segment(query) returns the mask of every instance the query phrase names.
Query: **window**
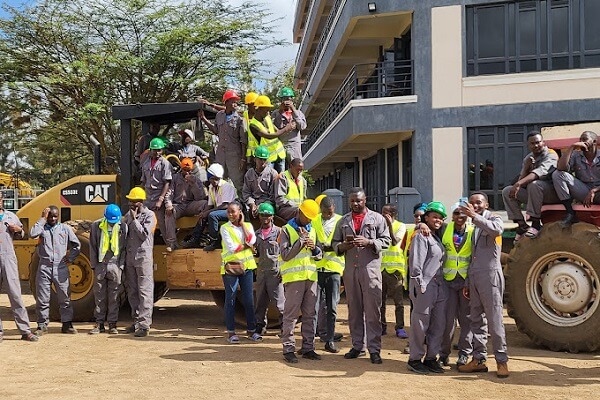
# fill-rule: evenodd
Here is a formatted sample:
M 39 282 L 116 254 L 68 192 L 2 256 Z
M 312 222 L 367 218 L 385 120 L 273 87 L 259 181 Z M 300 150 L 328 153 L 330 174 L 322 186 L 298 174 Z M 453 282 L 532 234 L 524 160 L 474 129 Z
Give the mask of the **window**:
M 387 189 L 388 191 L 399 186 L 400 179 L 399 176 L 399 158 L 398 145 L 396 145 L 387 149 Z
M 520 172 L 523 159 L 528 152 L 526 141 L 527 134 L 533 130 L 541 130 L 541 125 L 515 125 L 511 126 L 479 127 L 467 129 L 468 151 L 468 177 L 469 191 L 482 191 L 488 195 L 491 208 L 497 210 L 504 209 L 502 198 L 502 189 L 513 182 Z
M 402 141 L 402 187 L 412 187 L 412 138 Z
M 596 67 L 600 67 L 600 26 L 597 22 L 600 18 L 600 0 L 529 0 L 527 1 L 516 1 L 498 4 L 467 7 L 466 11 L 467 33 L 467 76 L 473 76 L 491 74 L 503 74 L 524 72 Z

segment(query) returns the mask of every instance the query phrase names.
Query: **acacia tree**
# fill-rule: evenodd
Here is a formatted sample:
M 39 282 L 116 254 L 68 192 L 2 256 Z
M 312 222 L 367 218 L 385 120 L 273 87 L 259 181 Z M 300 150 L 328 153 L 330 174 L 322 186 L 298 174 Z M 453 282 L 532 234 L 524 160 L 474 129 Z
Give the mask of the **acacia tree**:
M 236 7 L 219 0 L 183 0 L 179 2 L 166 2 L 158 0 L 41 0 L 30 8 L 21 10 L 9 8 L 10 17 L 0 20 L 0 87 L 10 101 L 5 105 L 10 113 L 30 116 L 28 132 L 33 139 L 28 155 L 35 168 L 52 172 L 45 177 L 49 184 L 91 170 L 92 153 L 89 135 L 94 134 L 101 145 L 103 153 L 119 159 L 120 140 L 118 128 L 111 117 L 111 106 L 117 104 L 182 101 L 194 100 L 198 95 L 214 100 L 228 86 L 247 81 L 254 72 L 265 66 L 253 56 L 266 47 L 280 44 L 271 35 L 269 15 L 260 4 L 248 2 Z

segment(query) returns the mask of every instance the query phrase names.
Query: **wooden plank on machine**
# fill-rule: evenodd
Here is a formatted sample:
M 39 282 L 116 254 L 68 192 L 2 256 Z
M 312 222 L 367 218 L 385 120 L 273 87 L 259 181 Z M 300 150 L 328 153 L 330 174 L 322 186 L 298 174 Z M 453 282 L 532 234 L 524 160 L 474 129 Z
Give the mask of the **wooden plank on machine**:
M 166 255 L 167 275 L 167 284 L 170 289 L 224 290 L 222 279 L 220 274 L 221 260 L 221 255 L 220 251 L 205 252 L 201 249 L 178 249 Z

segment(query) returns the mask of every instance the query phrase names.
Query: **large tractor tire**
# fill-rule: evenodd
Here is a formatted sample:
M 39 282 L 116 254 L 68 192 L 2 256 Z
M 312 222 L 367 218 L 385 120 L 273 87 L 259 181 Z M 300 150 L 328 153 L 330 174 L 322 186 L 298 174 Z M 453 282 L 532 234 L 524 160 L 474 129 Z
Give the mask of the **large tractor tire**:
M 78 238 L 81 243 L 81 251 L 77 258 L 68 266 L 70 274 L 71 302 L 73 309 L 73 321 L 80 322 L 88 322 L 94 320 L 93 312 L 95 306 L 93 290 L 93 285 L 94 277 L 89 258 L 89 235 L 86 231 L 85 233 L 78 233 Z M 39 264 L 39 258 L 36 251 L 33 256 L 30 266 L 30 287 L 33 295 L 37 300 L 36 289 L 36 281 Z M 52 284 L 50 307 L 50 319 L 53 321 L 60 321 L 60 315 L 57 300 L 56 290 Z
M 507 307 L 509 316 L 515 319 L 519 331 L 525 333 L 537 344 L 545 346 L 555 351 L 565 350 L 575 353 L 581 351 L 594 351 L 600 348 L 600 248 L 600 231 L 596 226 L 585 223 L 578 223 L 569 228 L 563 228 L 557 222 L 545 225 L 539 237 L 535 239 L 525 238 L 518 242 L 510 255 L 506 270 Z

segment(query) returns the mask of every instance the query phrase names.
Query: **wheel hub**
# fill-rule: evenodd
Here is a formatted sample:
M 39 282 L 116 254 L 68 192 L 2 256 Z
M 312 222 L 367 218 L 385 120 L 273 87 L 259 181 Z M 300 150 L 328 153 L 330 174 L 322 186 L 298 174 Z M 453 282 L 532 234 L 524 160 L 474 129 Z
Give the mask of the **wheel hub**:
M 576 313 L 580 312 L 588 305 L 592 298 L 593 291 L 591 279 L 582 267 L 576 264 L 568 262 L 561 262 L 554 265 L 543 275 L 541 284 L 543 296 L 547 304 L 558 312 L 565 313 Z

